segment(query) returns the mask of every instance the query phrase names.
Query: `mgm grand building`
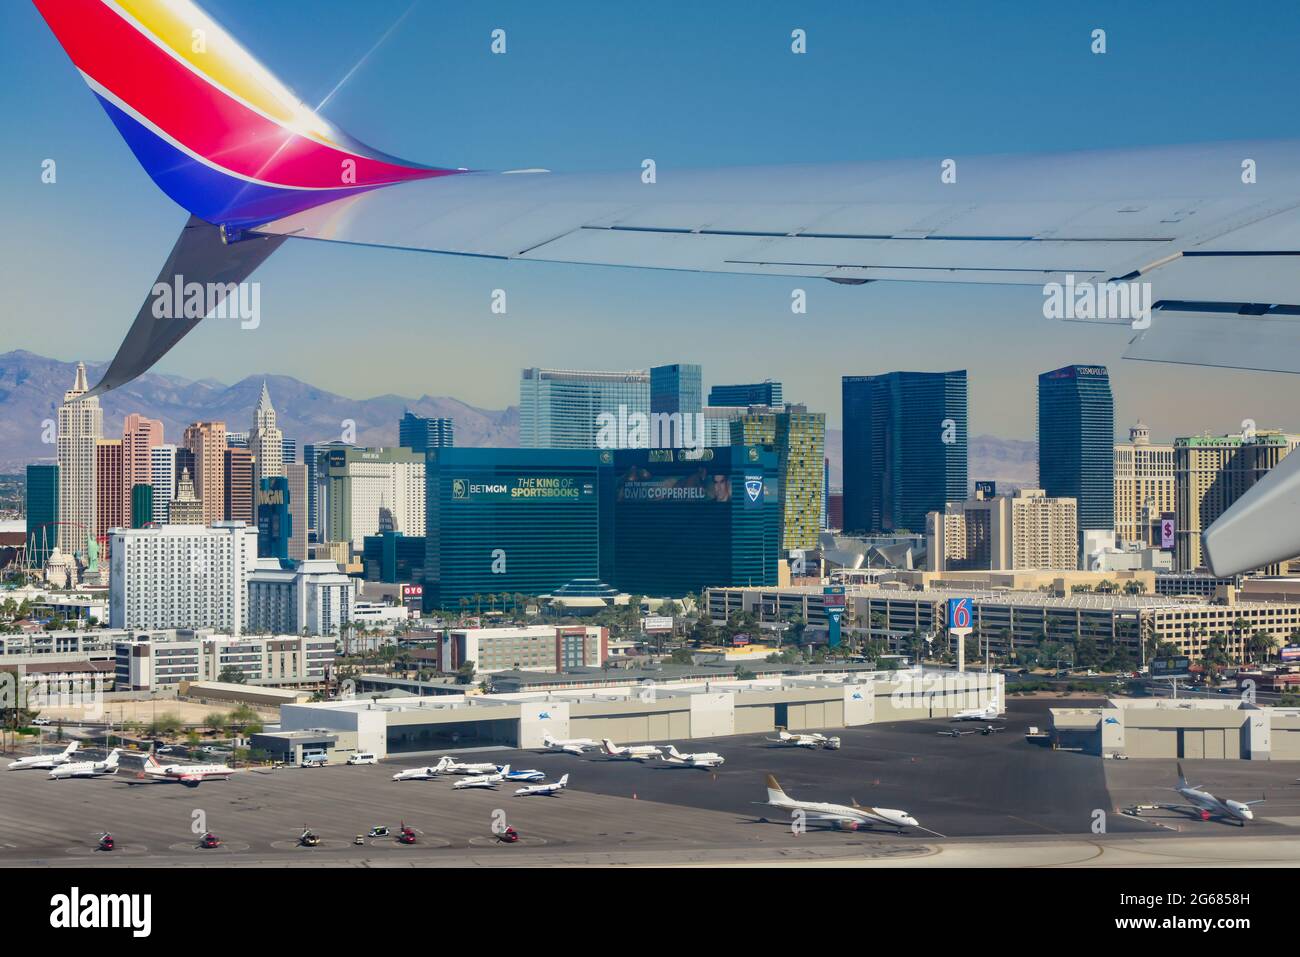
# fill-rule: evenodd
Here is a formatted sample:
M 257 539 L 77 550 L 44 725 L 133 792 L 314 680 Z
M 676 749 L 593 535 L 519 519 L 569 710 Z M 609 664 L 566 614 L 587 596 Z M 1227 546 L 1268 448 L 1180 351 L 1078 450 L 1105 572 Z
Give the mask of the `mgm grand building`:
M 549 595 L 575 581 L 595 582 L 629 594 L 677 597 L 720 583 L 742 582 L 772 586 L 778 582 L 781 514 L 776 452 L 752 446 L 615 450 L 465 448 L 431 448 L 426 456 L 426 543 L 423 597 L 425 611 L 453 610 L 484 595 Z

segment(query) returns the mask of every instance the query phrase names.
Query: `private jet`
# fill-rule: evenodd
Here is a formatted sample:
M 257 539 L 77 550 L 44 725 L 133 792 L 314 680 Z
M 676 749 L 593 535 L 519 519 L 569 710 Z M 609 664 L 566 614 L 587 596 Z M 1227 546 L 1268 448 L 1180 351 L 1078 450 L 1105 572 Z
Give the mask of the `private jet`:
M 118 769 L 119 757 L 120 753 L 119 749 L 113 749 L 104 761 L 95 761 L 73 762 L 57 766 L 49 772 L 50 779 L 55 780 L 67 778 L 86 778 L 116 773 Z
M 884 825 L 898 829 L 905 827 L 920 827 L 916 819 L 903 810 L 859 806 L 854 799 L 851 805 L 796 800 L 785 793 L 773 775 L 769 774 L 766 779 L 767 791 L 767 805 L 791 812 L 802 812 L 808 822 L 828 824 L 838 829 L 851 830 L 878 825 Z
M 548 733 L 543 735 L 543 745 L 549 751 L 559 751 L 577 755 L 581 755 L 586 751 L 598 747 L 598 743 L 591 739 L 584 738 L 572 739 L 555 739 Z
M 781 728 L 777 738 L 766 738 L 767 741 L 798 747 L 812 749 L 822 748 L 829 749 L 838 749 L 841 740 L 837 737 L 829 737 L 816 732 L 808 733 L 793 734 Z
M 713 752 L 704 752 L 683 754 L 678 752 L 674 746 L 670 744 L 666 749 L 667 753 L 663 759 L 670 764 L 699 768 L 713 768 L 721 766 L 726 761 L 721 755 Z
M 504 780 L 514 782 L 530 782 L 534 783 L 543 781 L 545 778 L 545 773 L 535 769 L 530 769 L 510 770 L 508 766 L 504 766 L 498 769 L 504 773 Z
M 610 757 L 641 761 L 652 760 L 662 757 L 662 752 L 658 746 L 650 745 L 617 746 L 610 739 L 602 739 L 603 753 Z
M 1191 803 L 1187 804 L 1159 804 L 1139 807 L 1189 812 L 1206 822 L 1218 818 L 1237 823 L 1241 827 L 1254 819 L 1253 806 L 1265 802 L 1263 797 L 1257 800 L 1244 802 L 1221 799 L 1195 785 L 1188 783 L 1179 761 L 1177 765 L 1179 778 L 1174 790 Z
M 990 721 L 1005 718 L 1005 713 L 998 706 L 996 701 L 991 701 L 986 705 L 980 708 L 960 710 L 952 716 L 951 721 Z
M 508 779 L 510 772 L 510 765 L 504 765 L 499 770 L 494 768 L 493 772 L 475 775 L 456 781 L 453 785 L 453 789 L 482 788 L 493 789 L 503 781 Z
M 439 767 L 444 773 L 470 775 L 489 775 L 498 772 L 498 766 L 491 762 L 479 763 L 461 763 L 446 755 L 439 763 Z
M 973 730 L 947 729 L 936 731 L 936 734 L 940 736 L 946 736 L 955 738 L 962 736 L 977 733 Z
M 521 796 L 542 795 L 551 796 L 566 788 L 568 783 L 569 776 L 566 772 L 557 782 L 551 783 L 526 786 L 515 791 L 515 796 Z
M 207 764 L 187 765 L 174 764 L 162 765 L 152 753 L 146 761 L 142 774 L 146 778 L 162 782 L 176 782 L 191 787 L 198 787 L 204 780 L 228 780 L 231 775 L 240 772 L 226 765 Z
M 78 747 L 78 741 L 73 741 L 60 753 L 37 755 L 17 760 L 8 764 L 8 770 L 43 769 L 48 770 L 70 762 Z
M 413 780 L 432 780 L 446 771 L 451 762 L 450 758 L 444 756 L 436 765 L 406 769 L 392 775 L 392 780 L 396 781 Z

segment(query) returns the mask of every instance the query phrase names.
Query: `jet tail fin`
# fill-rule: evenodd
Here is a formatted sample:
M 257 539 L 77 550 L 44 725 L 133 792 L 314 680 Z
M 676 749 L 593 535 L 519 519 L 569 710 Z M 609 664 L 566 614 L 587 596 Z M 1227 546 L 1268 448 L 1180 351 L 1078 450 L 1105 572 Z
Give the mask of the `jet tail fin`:
M 1176 764 L 1178 772 L 1178 787 L 1179 789 L 1191 787 L 1190 786 L 1182 768 L 1181 761 Z
M 787 800 L 787 796 L 782 789 L 774 775 L 768 774 L 766 778 L 766 784 L 769 803 L 776 803 Z
M 203 319 L 212 309 L 235 315 L 234 309 L 225 308 L 227 298 L 239 295 L 241 302 L 259 304 L 255 297 L 246 301 L 238 286 L 285 241 L 283 236 L 254 237 L 228 245 L 223 239 L 220 228 L 193 216 L 188 219 L 109 368 L 86 396 L 99 395 L 126 384 L 149 369 Z M 242 319 L 245 324 L 260 321 L 254 311 Z M 190 301 L 203 304 L 186 309 Z
M 569 776 L 568 772 L 559 779 L 558 784 L 562 787 L 567 786 Z

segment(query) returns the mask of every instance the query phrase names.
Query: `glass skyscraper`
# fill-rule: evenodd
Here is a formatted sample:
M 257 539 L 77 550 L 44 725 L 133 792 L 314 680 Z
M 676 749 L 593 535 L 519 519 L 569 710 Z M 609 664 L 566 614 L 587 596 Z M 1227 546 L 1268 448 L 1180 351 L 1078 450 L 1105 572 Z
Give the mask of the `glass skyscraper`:
M 816 546 L 821 525 L 822 501 L 824 486 L 825 413 L 810 413 L 804 405 L 791 405 L 781 410 L 753 409 L 731 422 L 731 446 L 760 445 L 768 447 L 777 453 L 782 508 L 781 529 L 781 546 L 784 555 L 793 549 L 810 549 Z
M 454 425 L 452 419 L 443 417 L 425 417 L 406 411 L 399 422 L 399 446 L 418 452 L 425 452 L 432 448 L 452 447 L 454 443 Z
M 766 380 L 760 383 L 728 385 L 714 385 L 710 390 L 708 402 L 709 406 L 735 406 L 762 405 L 775 408 L 783 405 L 783 388 L 780 382 Z
M 520 388 L 520 444 L 526 448 L 593 449 L 597 447 L 598 421 L 602 413 L 619 416 L 621 406 L 625 413 L 650 414 L 650 374 L 644 371 L 606 372 L 530 368 L 522 370 Z
M 34 567 L 43 567 L 57 544 L 59 529 L 59 466 L 55 464 L 28 465 L 26 469 L 26 550 L 28 563 Z
M 967 381 L 965 369 L 946 372 L 894 372 L 872 376 L 846 376 L 842 377 L 843 450 L 843 523 L 845 532 L 876 534 L 904 531 L 924 533 L 928 511 L 943 511 L 947 502 L 963 500 L 967 493 L 968 446 Z
M 650 393 L 651 411 L 659 413 L 701 413 L 703 402 L 702 377 L 702 367 L 696 364 L 674 364 L 650 368 Z
M 1114 505 L 1114 418 L 1113 399 L 1107 369 L 1103 366 L 1070 365 L 1038 376 L 1038 449 L 1039 485 L 1049 497 L 1071 497 L 1077 499 L 1078 530 L 1113 530 L 1115 526 Z
M 603 464 L 612 465 L 613 451 L 479 448 L 432 449 L 426 455 L 426 549 L 424 568 L 423 608 L 427 611 L 442 608 L 456 610 L 460 601 L 490 594 L 546 595 L 575 579 L 599 579 L 603 560 L 612 559 L 612 549 L 602 539 L 598 485 Z

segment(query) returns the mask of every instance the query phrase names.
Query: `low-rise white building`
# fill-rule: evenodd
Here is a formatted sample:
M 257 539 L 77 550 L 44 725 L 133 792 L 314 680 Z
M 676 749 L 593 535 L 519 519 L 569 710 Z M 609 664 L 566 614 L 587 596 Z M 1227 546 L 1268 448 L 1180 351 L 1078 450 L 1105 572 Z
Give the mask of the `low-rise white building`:
M 332 560 L 314 559 L 287 566 L 275 558 L 258 560 L 248 580 L 248 631 L 256 633 L 275 633 L 338 636 L 344 623 L 352 620 L 355 600 L 355 581 L 341 572 Z
M 248 685 L 289 687 L 322 683 L 332 669 L 335 655 L 335 640 L 327 636 L 277 635 L 266 637 L 225 637 L 204 633 L 181 633 L 173 638 L 149 638 L 119 642 L 116 647 L 116 690 L 150 690 L 175 687 L 183 682 L 228 680 L 237 671 Z

